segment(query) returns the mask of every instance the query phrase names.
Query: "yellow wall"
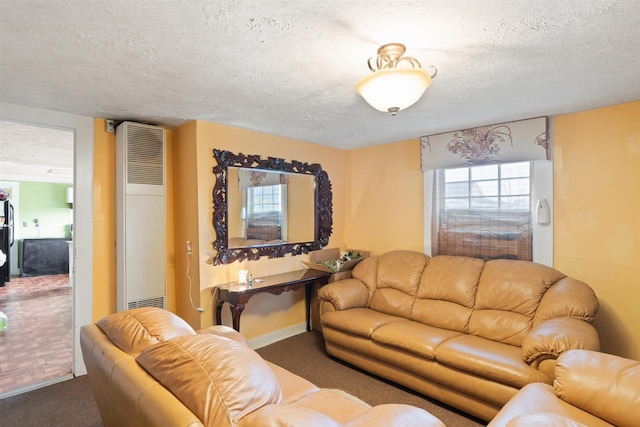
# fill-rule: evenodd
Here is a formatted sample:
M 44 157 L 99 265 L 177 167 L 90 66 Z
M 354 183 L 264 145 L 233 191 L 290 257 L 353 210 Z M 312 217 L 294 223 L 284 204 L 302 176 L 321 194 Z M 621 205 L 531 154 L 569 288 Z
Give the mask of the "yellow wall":
M 616 106 L 556 117 L 554 123 L 554 267 L 564 273 L 588 283 L 595 291 L 602 305 L 594 324 L 599 332 L 603 351 L 613 353 L 640 360 L 640 260 L 640 101 Z
M 197 327 L 200 323 L 200 314 L 191 308 L 190 295 L 196 307 L 200 306 L 200 286 L 197 261 L 199 257 L 198 236 L 198 192 L 196 162 L 197 155 L 196 146 L 196 122 L 192 121 L 174 130 L 173 143 L 174 178 L 173 186 L 174 192 L 174 215 L 176 286 L 176 313 L 185 319 L 188 323 Z M 192 254 L 187 256 L 186 241 L 192 242 Z M 189 276 L 192 280 L 190 285 L 186 275 L 188 262 L 189 266 Z
M 423 186 L 423 177 L 420 164 L 420 147 L 417 140 L 408 141 L 356 149 L 347 152 L 346 188 L 347 192 L 345 230 L 345 243 L 348 248 L 370 251 L 373 256 L 395 249 L 402 249 L 424 251 L 423 237 L 424 233 L 423 218 L 424 205 Z
M 116 311 L 116 272 L 115 249 L 115 134 L 106 132 L 105 119 L 97 118 L 94 121 L 94 196 L 93 231 L 94 235 L 93 250 L 93 320 L 97 320 Z M 167 303 L 167 308 L 175 312 L 175 282 L 173 223 L 173 187 L 169 184 L 173 181 L 172 136 L 172 132 L 168 130 L 166 134 L 167 148 L 166 164 L 167 200 Z
M 287 203 L 288 223 L 287 227 L 288 241 L 293 242 L 308 242 L 314 240 L 315 200 L 314 194 L 315 184 L 313 177 L 306 175 L 292 175 L 288 177 L 287 188 Z
M 198 319 L 194 320 L 198 313 L 188 305 L 180 304 L 177 312 L 195 327 L 205 327 L 213 324 L 213 309 L 210 304 L 212 287 L 237 280 L 237 269 L 248 269 L 255 278 L 304 268 L 300 261 L 308 261 L 308 256 L 304 255 L 274 259 L 262 258 L 257 261 L 235 262 L 227 265 L 213 266 L 211 262 L 213 254 L 212 243 L 216 236 L 212 224 L 212 193 L 215 179 L 212 170 L 215 165 L 213 148 L 228 150 L 235 153 L 256 154 L 265 157 L 279 157 L 289 161 L 295 160 L 311 163 L 320 163 L 327 172 L 333 185 L 333 231 L 328 247 L 342 247 L 344 231 L 344 152 L 340 150 L 267 134 L 201 121 L 186 123 L 175 132 L 176 153 L 186 145 L 191 150 L 196 146 L 195 159 L 191 151 L 188 156 L 189 161 L 182 163 L 176 154 L 176 177 L 183 172 L 178 170 L 187 167 L 196 172 L 197 178 L 190 173 L 180 182 L 176 181 L 174 187 L 177 194 L 197 188 L 197 201 L 184 206 L 197 206 L 197 236 L 193 237 L 194 249 L 192 268 L 192 283 L 202 293 L 194 299 L 195 304 L 207 308 Z M 288 292 L 277 296 L 268 294 L 255 296 L 251 299 L 242 315 L 242 332 L 248 339 L 305 322 L 303 292 Z M 178 302 L 188 292 L 188 281 L 177 263 L 177 280 L 176 289 Z M 176 254 L 180 258 L 182 240 L 187 235 L 178 230 L 184 225 L 176 226 Z M 223 307 L 223 324 L 231 325 L 231 320 L 227 306 Z
M 331 179 L 334 196 L 334 228 L 328 247 L 366 249 L 376 255 L 396 248 L 423 251 L 423 181 L 418 140 L 408 141 L 344 151 L 251 131 L 200 121 L 191 121 L 167 135 L 174 148 L 169 151 L 175 174 L 168 202 L 173 199 L 175 231 L 174 246 L 168 241 L 168 276 L 176 279 L 175 289 L 168 289 L 169 306 L 196 328 L 213 324 L 213 311 L 210 305 L 212 286 L 236 280 L 236 270 L 246 268 L 256 277 L 300 268 L 305 256 L 234 263 L 226 266 L 211 266 L 212 245 L 215 235 L 212 225 L 213 148 L 322 164 Z M 603 350 L 640 360 L 640 249 L 640 111 L 640 102 L 556 117 L 554 121 L 554 223 L 554 263 L 558 270 L 584 281 L 594 288 L 601 302 L 601 309 L 595 323 L 601 337 Z M 113 213 L 114 136 L 104 132 L 104 119 L 95 119 L 94 240 L 94 319 L 115 311 L 115 269 Z M 302 293 L 254 296 L 242 316 L 243 333 L 250 338 L 300 323 L 305 319 Z M 192 293 L 195 305 L 208 307 L 202 315 L 190 307 L 184 244 L 187 239 L 194 243 L 191 264 Z M 223 309 L 223 323 L 230 324 L 229 310 Z M 174 231 L 169 223 L 169 236 Z
M 594 289 L 601 303 L 601 309 L 594 323 L 600 334 L 603 351 L 618 354 L 640 360 L 640 287 L 640 102 L 627 104 L 557 117 L 554 121 L 554 205 L 554 267 L 566 274 L 586 282 Z M 376 254 L 399 248 L 423 251 L 423 178 L 420 169 L 419 140 L 402 142 L 353 150 L 346 153 L 346 199 L 345 242 L 347 247 L 368 250 Z
M 116 302 L 115 223 L 115 134 L 105 132 L 105 120 L 97 118 L 94 121 L 94 154 L 93 235 L 93 281 L 94 285 L 93 294 L 93 321 L 97 320 L 107 315 L 115 312 Z

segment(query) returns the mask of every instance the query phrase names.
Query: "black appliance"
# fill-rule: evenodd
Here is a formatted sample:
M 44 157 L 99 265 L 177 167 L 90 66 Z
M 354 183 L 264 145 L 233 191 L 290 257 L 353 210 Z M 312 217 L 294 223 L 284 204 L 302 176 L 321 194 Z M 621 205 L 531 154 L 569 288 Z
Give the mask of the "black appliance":
M 10 281 L 11 263 L 11 248 L 14 243 L 14 209 L 8 197 L 7 193 L 0 191 L 0 201 L 1 205 L 0 214 L 0 250 L 6 255 L 6 261 L 0 268 L 0 287 L 6 286 L 5 283 Z

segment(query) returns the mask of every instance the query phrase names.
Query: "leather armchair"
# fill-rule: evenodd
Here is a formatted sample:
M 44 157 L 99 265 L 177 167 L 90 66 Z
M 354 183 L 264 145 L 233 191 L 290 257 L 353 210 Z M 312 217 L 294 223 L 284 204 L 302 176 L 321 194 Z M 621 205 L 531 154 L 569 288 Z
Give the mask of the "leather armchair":
M 609 354 L 585 350 L 570 350 L 559 356 L 556 366 L 554 384 L 533 383 L 524 387 L 507 403 L 490 423 L 488 427 L 517 427 L 551 425 L 555 426 L 624 427 L 640 426 L 640 362 Z
M 81 347 L 93 393 L 105 426 L 235 426 L 239 427 L 297 425 L 366 427 L 375 420 L 377 425 L 432 426 L 444 426 L 439 420 L 422 409 L 407 405 L 381 405 L 373 408 L 354 396 L 338 390 L 320 389 L 308 381 L 278 366 L 265 361 L 249 347 L 241 334 L 226 326 L 213 326 L 196 332 L 175 314 L 157 308 L 147 307 L 116 313 L 81 329 Z

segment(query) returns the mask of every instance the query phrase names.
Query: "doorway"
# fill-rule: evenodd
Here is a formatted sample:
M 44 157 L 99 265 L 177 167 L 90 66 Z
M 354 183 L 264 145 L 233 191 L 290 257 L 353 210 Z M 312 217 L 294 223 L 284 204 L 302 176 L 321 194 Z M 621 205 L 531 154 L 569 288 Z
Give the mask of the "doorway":
M 7 229 L 11 242 L 5 249 L 5 265 L 8 269 L 9 279 L 0 290 L 0 309 L 7 317 L 8 328 L 0 334 L 0 345 L 2 349 L 2 363 L 0 367 L 0 397 L 15 394 L 72 376 L 72 361 L 73 327 L 72 323 L 73 301 L 70 267 L 73 221 L 73 176 L 74 136 L 73 131 L 0 120 L 0 139 L 2 143 L 0 185 L 12 214 Z
M 3 103 L 0 103 L 0 120 L 68 131 L 73 134 L 73 165 L 74 175 L 73 179 L 74 197 L 72 220 L 73 228 L 73 238 L 70 252 L 73 265 L 73 277 L 70 291 L 72 304 L 72 354 L 71 373 L 67 378 L 86 374 L 86 368 L 83 362 L 79 344 L 79 327 L 92 321 L 93 267 L 93 200 L 92 196 L 93 178 L 93 118 Z M 48 325 L 38 325 L 36 320 L 33 326 L 46 329 Z M 25 219 L 21 218 L 18 225 L 21 226 Z

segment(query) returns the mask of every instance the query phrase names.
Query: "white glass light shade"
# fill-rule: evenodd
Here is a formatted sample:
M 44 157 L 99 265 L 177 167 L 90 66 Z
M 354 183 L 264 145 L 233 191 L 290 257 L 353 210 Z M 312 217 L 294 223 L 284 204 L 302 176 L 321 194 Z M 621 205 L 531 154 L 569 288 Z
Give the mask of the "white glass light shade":
M 431 77 L 422 68 L 394 68 L 379 70 L 364 78 L 356 85 L 356 89 L 361 96 L 373 107 L 378 110 L 384 112 L 390 112 L 393 114 L 410 106 L 417 102 L 431 83 Z

